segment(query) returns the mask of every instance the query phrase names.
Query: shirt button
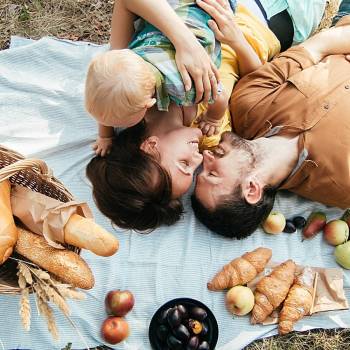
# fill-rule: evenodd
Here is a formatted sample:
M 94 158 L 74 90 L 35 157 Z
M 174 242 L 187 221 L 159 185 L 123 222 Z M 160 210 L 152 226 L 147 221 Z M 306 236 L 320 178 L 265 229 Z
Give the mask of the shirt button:
M 324 109 L 328 110 L 329 108 L 329 104 L 325 104 L 324 107 Z
M 349 89 L 350 87 L 350 85 L 346 84 L 348 85 L 345 85 L 345 89 Z

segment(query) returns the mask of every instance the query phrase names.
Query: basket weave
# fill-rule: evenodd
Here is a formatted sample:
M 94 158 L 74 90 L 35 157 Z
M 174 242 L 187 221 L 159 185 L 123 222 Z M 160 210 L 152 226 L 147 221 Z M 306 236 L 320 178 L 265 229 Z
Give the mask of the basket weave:
M 0 146 L 0 182 L 9 179 L 10 183 L 14 185 L 22 185 L 34 191 L 63 202 L 67 202 L 73 200 L 73 196 L 58 179 L 56 179 L 44 161 L 37 159 L 26 159 L 20 154 L 7 148 Z M 21 290 L 18 286 L 17 269 L 17 262 L 12 259 L 8 259 L 5 263 L 0 266 L 0 293 L 5 294 L 19 294 Z M 79 254 L 81 249 L 70 246 L 66 248 L 74 251 Z M 15 253 L 11 256 L 27 260 Z

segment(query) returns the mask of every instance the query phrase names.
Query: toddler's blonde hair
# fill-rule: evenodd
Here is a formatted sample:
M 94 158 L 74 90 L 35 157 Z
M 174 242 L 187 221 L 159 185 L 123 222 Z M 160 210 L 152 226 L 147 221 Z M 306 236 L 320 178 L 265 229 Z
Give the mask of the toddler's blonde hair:
M 151 69 L 145 61 L 131 50 L 127 49 L 121 50 L 113 50 L 97 55 L 91 62 L 89 66 L 85 87 L 85 106 L 88 112 L 100 123 L 107 126 L 122 126 L 129 116 L 140 111 L 145 108 L 145 104 L 152 96 L 156 85 L 155 77 Z

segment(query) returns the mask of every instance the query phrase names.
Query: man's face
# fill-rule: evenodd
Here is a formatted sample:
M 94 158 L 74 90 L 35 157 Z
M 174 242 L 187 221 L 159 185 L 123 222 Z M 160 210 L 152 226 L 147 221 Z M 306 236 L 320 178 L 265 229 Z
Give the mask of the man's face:
M 195 192 L 196 197 L 206 208 L 211 209 L 215 208 L 221 197 L 231 194 L 236 187 L 242 183 L 243 178 L 247 173 L 253 167 L 255 158 L 253 150 L 249 141 L 245 140 L 230 132 L 225 132 L 222 136 L 219 145 L 212 151 L 203 151 L 203 170 L 198 174 L 196 183 Z

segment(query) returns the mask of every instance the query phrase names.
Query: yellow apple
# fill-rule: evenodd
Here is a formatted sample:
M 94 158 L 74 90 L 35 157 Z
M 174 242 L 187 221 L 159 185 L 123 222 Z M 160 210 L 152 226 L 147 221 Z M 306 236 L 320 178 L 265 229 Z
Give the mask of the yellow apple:
M 235 315 L 239 315 L 240 316 L 248 314 L 252 310 L 254 306 L 254 295 L 251 289 L 247 287 L 239 285 L 231 288 L 227 293 L 225 298 L 226 306 L 229 312 Z
M 286 220 L 283 214 L 279 212 L 275 211 L 272 211 L 262 225 L 263 228 L 266 233 L 273 234 L 278 234 L 282 232 L 286 224 Z

